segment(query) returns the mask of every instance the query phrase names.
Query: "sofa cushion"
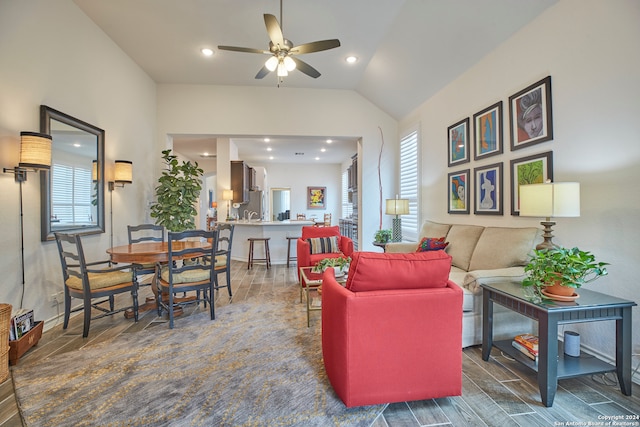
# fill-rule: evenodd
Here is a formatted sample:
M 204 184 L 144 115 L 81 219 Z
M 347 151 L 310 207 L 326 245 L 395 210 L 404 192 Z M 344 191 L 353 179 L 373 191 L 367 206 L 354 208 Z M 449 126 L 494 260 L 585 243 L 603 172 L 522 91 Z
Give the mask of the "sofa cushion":
M 331 236 L 327 237 L 307 238 L 308 243 L 309 241 L 310 251 L 311 254 L 328 253 L 339 253 L 340 251 L 338 237 L 336 236 Z
M 452 265 L 469 272 L 469 264 L 479 238 L 485 227 L 473 225 L 463 225 L 453 224 L 446 236 L 449 245 L 447 248 L 447 253 L 452 256 Z
M 428 252 L 394 253 L 354 252 L 347 279 L 346 288 L 354 292 L 395 289 L 410 289 L 446 287 L 451 266 L 451 257 L 443 251 L 432 251 Z
M 449 242 L 445 242 L 445 237 L 436 238 L 424 237 L 419 243 L 416 252 L 424 252 L 429 251 L 442 250 L 446 248 Z
M 451 227 L 451 224 L 443 224 L 430 221 L 426 220 L 424 223 L 419 234 L 420 237 L 430 237 L 435 238 L 433 237 L 447 236 L 448 233 Z
M 539 234 L 539 229 L 534 227 L 520 228 L 496 227 L 486 227 L 479 238 L 469 264 L 468 271 L 479 270 L 487 270 L 526 265 L 531 254 Z

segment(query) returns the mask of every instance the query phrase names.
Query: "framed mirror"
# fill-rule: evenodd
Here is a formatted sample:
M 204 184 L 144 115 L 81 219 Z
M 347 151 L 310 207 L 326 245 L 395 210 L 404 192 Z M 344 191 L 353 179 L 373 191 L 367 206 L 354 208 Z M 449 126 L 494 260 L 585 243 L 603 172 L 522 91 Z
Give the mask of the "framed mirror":
M 105 179 L 104 150 L 105 132 L 101 129 L 42 104 L 40 110 L 40 132 L 52 135 L 52 162 L 50 170 L 40 171 L 41 193 L 41 241 L 54 240 L 54 232 L 86 234 L 105 233 L 105 216 L 104 199 Z

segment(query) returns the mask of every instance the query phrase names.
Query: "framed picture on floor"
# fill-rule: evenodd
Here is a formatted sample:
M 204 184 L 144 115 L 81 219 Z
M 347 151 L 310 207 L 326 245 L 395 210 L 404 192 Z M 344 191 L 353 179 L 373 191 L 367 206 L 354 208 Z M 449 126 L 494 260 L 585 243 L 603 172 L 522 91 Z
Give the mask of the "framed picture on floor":
M 448 176 L 448 213 L 453 214 L 469 214 L 470 211 L 469 206 L 469 177 L 470 169 L 449 173 Z
M 474 160 L 478 160 L 495 155 L 501 154 L 503 150 L 502 111 L 502 101 L 490 106 L 474 115 Z
M 307 209 L 326 209 L 326 187 L 313 187 L 309 186 L 311 187 L 307 187 Z
M 554 139 L 553 138 L 552 105 L 551 96 L 551 77 L 549 76 L 509 97 L 509 104 L 511 151 Z
M 469 150 L 469 118 L 465 118 L 465 119 L 453 125 L 448 127 L 448 165 L 449 167 L 465 163 L 470 161 Z
M 511 160 L 511 215 L 519 215 L 519 185 L 543 183 L 547 180 L 553 180 L 553 153 L 550 151 L 530 156 Z
M 503 162 L 498 163 L 474 169 L 474 214 L 491 215 L 503 215 Z

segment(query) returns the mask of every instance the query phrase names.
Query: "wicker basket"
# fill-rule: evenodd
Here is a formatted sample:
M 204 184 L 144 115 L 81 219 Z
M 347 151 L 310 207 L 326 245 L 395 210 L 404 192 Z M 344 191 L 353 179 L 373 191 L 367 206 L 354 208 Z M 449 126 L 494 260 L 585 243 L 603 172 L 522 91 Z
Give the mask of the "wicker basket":
M 9 331 L 11 320 L 12 307 L 10 304 L 0 303 L 0 382 L 4 382 L 9 376 L 9 362 L 8 358 L 9 348 Z

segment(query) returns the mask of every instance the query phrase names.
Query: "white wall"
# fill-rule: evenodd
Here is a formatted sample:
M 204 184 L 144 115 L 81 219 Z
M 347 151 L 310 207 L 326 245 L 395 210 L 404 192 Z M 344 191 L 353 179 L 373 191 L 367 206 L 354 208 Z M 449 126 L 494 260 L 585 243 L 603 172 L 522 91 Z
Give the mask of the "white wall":
M 3 168 L 12 168 L 18 164 L 19 131 L 39 131 L 39 105 L 44 104 L 106 130 L 105 152 L 107 163 L 117 159 L 133 160 L 134 183 L 113 192 L 114 240 L 116 244 L 126 242 L 126 224 L 143 221 L 145 214 L 145 194 L 153 191 L 156 178 L 148 172 L 155 169 L 155 159 L 147 154 L 155 151 L 156 112 L 155 83 L 129 58 L 70 0 L 48 0 L 0 1 L 0 163 Z M 58 309 L 49 304 L 49 295 L 62 290 L 62 275 L 55 242 L 40 242 L 40 194 L 39 181 L 34 173 L 30 173 L 24 187 L 24 210 L 26 282 L 23 306 L 35 309 L 37 319 L 48 320 L 58 314 Z M 19 207 L 19 187 L 11 174 L 0 174 L 0 240 L 3 244 L 0 250 L 0 271 L 4 272 L 0 285 L 0 300 L 19 308 L 21 298 Z M 107 258 L 106 250 L 109 245 L 109 193 L 106 192 L 106 233 L 88 236 L 83 241 L 88 259 L 96 260 Z M 45 323 L 45 329 L 53 325 Z
M 509 160 L 553 150 L 554 181 L 577 181 L 581 183 L 581 218 L 556 218 L 555 242 L 594 252 L 600 260 L 611 262 L 610 275 L 585 287 L 623 298 L 637 300 L 637 262 L 640 256 L 640 146 L 637 123 L 640 113 L 640 57 L 637 53 L 640 39 L 640 2 L 633 0 L 562 0 L 429 100 L 401 122 L 401 129 L 420 122 L 422 131 L 422 218 L 445 222 L 514 226 L 539 226 L 539 219 L 510 216 Z M 447 168 L 447 127 L 463 118 L 467 117 L 500 100 L 505 103 L 505 154 L 453 168 Z M 447 173 L 458 170 L 486 165 L 502 161 L 505 167 L 504 216 L 447 215 Z M 507 102 L 510 95 L 548 75 L 552 77 L 554 140 L 511 152 L 509 147 Z M 609 356 L 614 357 L 615 324 L 611 322 L 596 322 L 569 327 L 580 332 L 583 343 Z M 634 308 L 633 351 L 640 352 L 640 313 Z
M 253 87 L 182 85 L 163 85 L 158 85 L 158 139 L 168 134 L 235 135 L 261 136 L 266 135 L 302 136 L 332 135 L 363 138 L 358 154 L 360 182 L 366 186 L 375 185 L 370 191 L 360 191 L 360 247 L 364 250 L 376 250 L 372 244 L 374 232 L 378 229 L 378 215 L 368 215 L 367 212 L 378 212 L 379 199 L 377 187 L 378 179 L 377 164 L 381 141 L 380 128 L 385 138 L 383 161 L 381 168 L 383 187 L 383 198 L 392 198 L 394 194 L 393 182 L 397 176 L 397 122 L 354 91 Z M 218 189 L 225 188 L 222 179 L 224 174 L 218 162 Z M 218 138 L 218 161 L 227 155 L 220 152 L 221 138 Z M 277 186 L 273 181 L 269 170 L 269 186 Z M 385 228 L 390 228 L 390 218 L 384 218 L 388 223 Z M 292 182 L 297 178 L 292 174 Z

